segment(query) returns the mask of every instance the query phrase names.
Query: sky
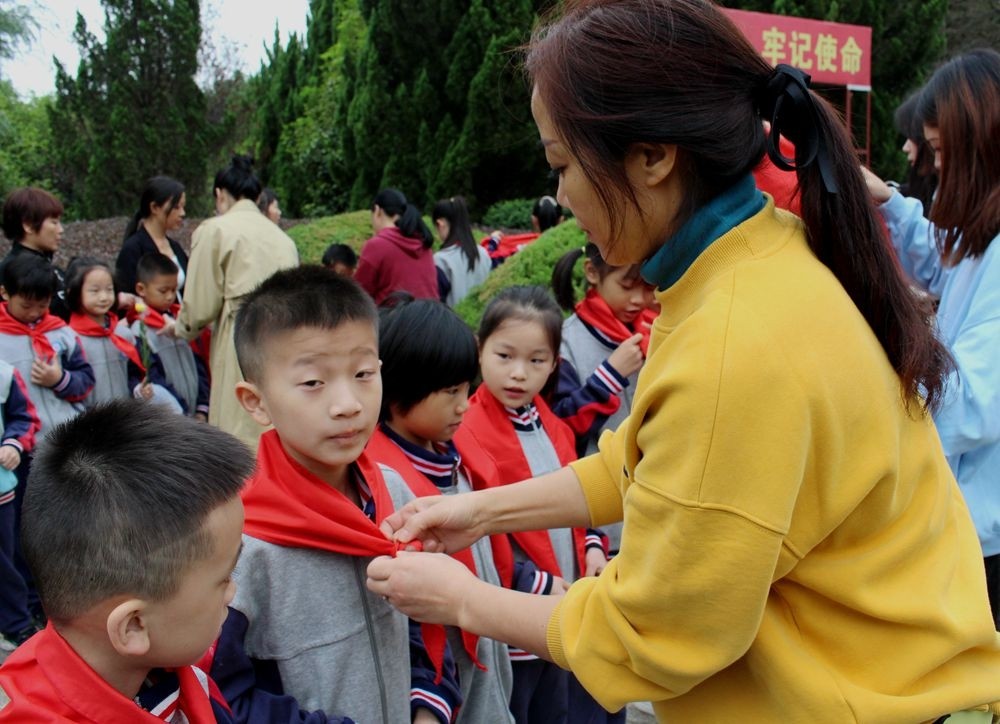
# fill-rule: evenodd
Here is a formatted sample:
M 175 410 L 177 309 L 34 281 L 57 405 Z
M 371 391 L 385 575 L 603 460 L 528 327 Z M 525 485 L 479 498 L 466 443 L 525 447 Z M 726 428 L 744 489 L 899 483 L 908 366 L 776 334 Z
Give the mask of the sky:
M 91 32 L 103 38 L 103 11 L 100 0 L 16 0 L 16 4 L 28 6 L 39 27 L 30 46 L 22 47 L 13 59 L 2 61 L 0 76 L 9 79 L 21 96 L 44 95 L 54 91 L 54 65 L 51 57 L 56 56 L 71 74 L 75 75 L 79 56 L 72 36 L 78 11 L 83 15 Z M 242 69 L 247 72 L 256 72 L 265 53 L 264 47 L 272 42 L 276 21 L 284 41 L 291 32 L 304 33 L 309 0 L 201 0 L 203 29 L 218 49 L 230 48 Z

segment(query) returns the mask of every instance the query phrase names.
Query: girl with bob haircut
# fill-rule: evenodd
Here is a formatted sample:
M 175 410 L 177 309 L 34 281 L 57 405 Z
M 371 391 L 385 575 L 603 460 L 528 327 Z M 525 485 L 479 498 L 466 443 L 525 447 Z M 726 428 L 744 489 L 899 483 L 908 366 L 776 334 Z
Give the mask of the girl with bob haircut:
M 939 299 L 938 320 L 940 334 L 956 362 L 946 382 L 947 393 L 934 415 L 944 452 L 959 483 L 979 533 L 995 625 L 1000 626 L 1000 493 L 996 485 L 996 471 L 1000 469 L 1000 316 L 1000 137 L 1000 54 L 993 50 L 976 50 L 955 58 L 936 71 L 918 98 L 917 112 L 941 178 L 928 221 L 918 200 L 902 197 L 869 173 L 869 186 L 883 216 L 903 268 L 914 282 Z
M 180 299 L 187 273 L 188 255 L 180 244 L 168 234 L 181 228 L 185 217 L 186 195 L 184 185 L 172 178 L 165 176 L 156 176 L 147 180 L 141 193 L 139 207 L 127 226 L 124 241 L 116 261 L 115 270 L 118 284 L 125 293 L 135 294 L 136 268 L 140 259 L 147 254 L 157 252 L 169 257 L 179 267 L 178 282 L 178 298 Z
M 442 248 L 434 254 L 434 262 L 437 269 L 440 300 L 452 308 L 466 297 L 471 290 L 485 281 L 492 267 L 489 253 L 477 244 L 473 235 L 467 207 L 463 197 L 457 196 L 437 201 L 432 211 L 432 218 L 442 242 Z
M 384 529 L 402 544 L 418 539 L 428 552 L 461 549 L 483 534 L 624 521 L 620 552 L 599 576 L 577 580 L 559 600 L 488 587 L 443 557 L 423 553 L 376 559 L 369 566 L 369 587 L 417 619 L 451 623 L 549 658 L 568 669 L 607 710 L 648 699 L 662 722 L 931 722 L 968 709 L 967 720 L 990 721 L 986 707 L 1000 698 L 1000 644 L 990 611 L 976 531 L 944 455 L 930 413 L 940 404 L 949 358 L 884 240 L 851 143 L 837 117 L 798 69 L 767 64 L 730 20 L 708 0 L 571 0 L 536 32 L 526 52 L 533 111 L 547 160 L 560 177 L 557 200 L 571 211 L 609 265 L 641 264 L 641 276 L 656 287 L 660 307 L 628 420 L 602 436 L 597 453 L 550 474 L 465 496 L 416 500 L 387 519 Z M 780 211 L 756 188 L 751 173 L 766 151 L 777 167 L 797 172 L 803 218 Z M 783 135 L 795 145 L 794 159 L 778 151 Z

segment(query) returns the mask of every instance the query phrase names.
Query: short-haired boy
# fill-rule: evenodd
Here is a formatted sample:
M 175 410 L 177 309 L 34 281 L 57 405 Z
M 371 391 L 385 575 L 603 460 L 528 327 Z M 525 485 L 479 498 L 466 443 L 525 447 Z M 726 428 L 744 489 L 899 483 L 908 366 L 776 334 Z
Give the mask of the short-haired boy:
M 32 451 L 40 425 L 34 406 L 28 396 L 26 386 L 19 372 L 10 364 L 0 361 L 0 582 L 0 633 L 7 642 L 15 647 L 21 644 L 37 631 L 29 600 L 30 590 L 20 559 L 20 548 L 17 536 L 19 471 L 23 457 Z
M 49 306 L 57 287 L 57 277 L 51 265 L 39 256 L 21 255 L 9 261 L 3 269 L 2 283 L 5 302 L 0 307 L 0 359 L 14 366 L 27 384 L 28 395 L 34 403 L 44 434 L 60 423 L 76 416 L 83 408 L 82 402 L 94 385 L 94 372 L 85 357 L 77 335 L 63 320 L 49 312 Z
M 322 265 L 327 268 L 342 276 L 353 277 L 356 270 L 358 261 L 356 252 L 347 244 L 339 243 L 333 243 L 325 251 L 322 257 Z
M 12 190 L 4 200 L 2 212 L 2 225 L 4 234 L 11 242 L 11 248 L 8 254 L 0 263 L 0 279 L 6 265 L 20 256 L 36 257 L 51 263 L 60 243 L 63 231 L 61 220 L 64 208 L 59 199 L 44 189 L 32 187 L 24 187 Z M 57 287 L 52 300 L 51 311 L 66 321 L 70 317 L 64 298 L 64 273 L 53 265 L 57 280 Z
M 14 652 L 0 668 L 0 722 L 145 722 L 186 721 L 192 724 L 232 721 L 227 705 L 203 672 L 192 666 L 217 638 L 234 591 L 231 573 L 240 551 L 243 516 L 239 492 L 253 465 L 249 451 L 231 436 L 154 406 L 127 399 L 99 406 L 50 431 L 36 453 L 23 507 L 22 542 L 49 620 L 49 625 Z
M 184 414 L 207 421 L 210 385 L 208 371 L 203 361 L 194 351 L 190 343 L 174 336 L 158 333 L 168 324 L 175 320 L 180 308 L 177 298 L 179 268 L 169 257 L 156 251 L 142 256 L 137 264 L 135 293 L 142 301 L 129 316 L 132 332 L 138 341 L 139 353 L 148 352 L 149 360 L 146 381 L 155 390 L 166 390 Z M 139 393 L 148 398 L 149 394 L 140 388 Z
M 276 273 L 245 298 L 235 322 L 235 347 L 245 381 L 237 385 L 238 400 L 258 423 L 275 427 L 261 436 L 255 475 L 244 494 L 246 517 L 244 547 L 236 573 L 241 587 L 232 605 L 249 620 L 244 649 L 259 667 L 279 678 L 283 689 L 307 707 L 336 711 L 363 722 L 451 721 L 461 698 L 441 627 L 418 627 L 366 588 L 366 566 L 376 556 L 394 553 L 395 547 L 376 527 L 395 507 L 414 497 L 397 473 L 374 463 L 363 451 L 378 419 L 381 401 L 376 311 L 372 301 L 355 282 L 320 267 L 301 267 Z

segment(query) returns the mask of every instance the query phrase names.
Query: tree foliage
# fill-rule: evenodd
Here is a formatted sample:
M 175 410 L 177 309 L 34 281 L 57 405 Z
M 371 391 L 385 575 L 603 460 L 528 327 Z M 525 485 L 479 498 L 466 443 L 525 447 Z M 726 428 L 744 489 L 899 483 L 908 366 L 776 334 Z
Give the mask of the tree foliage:
M 31 14 L 30 9 L 24 5 L 15 4 L 8 0 L 0 0 L 0 59 L 9 59 L 13 57 L 18 45 L 28 43 L 33 39 L 37 25 Z
M 48 110 L 51 105 L 51 97 L 34 98 L 27 101 L 21 101 L 8 81 L 0 81 L 0 197 L 15 187 L 28 185 L 50 187 L 55 171 L 52 158 L 52 143 L 48 120 Z
M 132 213 L 137 202 L 139 191 L 146 177 L 163 173 L 177 178 L 188 186 L 188 195 L 196 209 L 204 196 L 206 160 L 225 127 L 208 124 L 205 95 L 196 83 L 201 28 L 198 0 L 102 0 L 105 9 L 104 40 L 99 42 L 79 13 L 74 34 L 81 58 L 75 77 L 56 61 L 56 97 L 50 116 L 54 138 L 60 139 L 54 150 L 61 170 L 54 183 L 73 211 L 84 218 Z

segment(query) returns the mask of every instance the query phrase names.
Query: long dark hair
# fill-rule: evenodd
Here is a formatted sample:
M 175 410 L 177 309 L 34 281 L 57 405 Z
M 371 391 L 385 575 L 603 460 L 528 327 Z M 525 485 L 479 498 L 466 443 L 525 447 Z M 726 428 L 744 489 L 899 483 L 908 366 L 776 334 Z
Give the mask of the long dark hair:
M 894 112 L 894 124 L 898 132 L 917 147 L 915 162 L 910 166 L 905 183 L 900 186 L 900 190 L 904 195 L 919 199 L 923 205 L 925 215 L 929 214 L 937 185 L 937 178 L 934 166 L 934 153 L 924 138 L 922 121 L 918 113 L 918 108 L 920 92 L 918 91 L 909 96 Z
M 575 267 L 581 256 L 585 256 L 596 272 L 599 279 L 603 281 L 606 276 L 620 267 L 610 264 L 601 256 L 600 251 L 595 244 L 588 242 L 584 247 L 571 250 L 562 256 L 557 262 L 553 270 L 551 281 L 553 292 L 556 300 L 563 309 L 570 311 L 574 309 L 577 301 L 574 274 Z M 641 265 L 632 264 L 624 279 L 637 279 L 640 275 Z
M 945 258 L 954 264 L 966 257 L 980 257 L 1000 231 L 1000 53 L 991 49 L 978 49 L 954 58 L 935 72 L 921 93 L 918 112 L 925 125 L 938 129 L 940 135 L 941 165 L 938 193 L 930 217 L 938 231 L 938 243 Z
M 420 239 L 427 250 L 433 245 L 433 236 L 423 219 L 419 209 L 409 203 L 402 192 L 393 188 L 385 188 L 378 192 L 372 202 L 372 206 L 379 206 L 388 216 L 399 216 L 394 223 L 405 236 Z
M 686 193 L 674 223 L 679 226 L 701 206 L 751 172 L 772 142 L 771 158 L 780 167 L 797 169 L 803 218 L 809 244 L 819 259 L 835 274 L 876 335 L 899 377 L 907 401 L 923 394 L 930 409 L 938 402 L 951 358 L 932 332 L 929 309 L 912 294 L 885 240 L 860 172 L 859 160 L 838 117 L 826 102 L 807 89 L 805 79 L 788 67 L 773 69 L 756 51 L 736 26 L 709 0 L 567 0 L 562 17 L 549 20 L 537 29 L 527 50 L 526 68 L 537 93 L 545 102 L 555 128 L 589 179 L 601 179 L 593 187 L 614 228 L 620 231 L 625 204 L 642 211 L 624 168 L 625 154 L 633 144 L 643 142 L 675 144 L 678 165 L 685 178 Z M 783 134 L 796 145 L 796 160 L 782 158 L 776 145 Z M 770 142 L 764 135 L 762 115 L 772 122 Z
M 454 245 L 459 246 L 466 257 L 468 264 L 468 272 L 474 270 L 479 259 L 478 245 L 473 235 L 467 207 L 462 196 L 457 196 L 440 200 L 434 205 L 431 216 L 433 220 L 444 219 L 449 223 L 449 231 L 447 238 L 443 239 L 443 247 Z
M 123 238 L 127 239 L 135 233 L 141 220 L 149 217 L 152 212 L 152 205 L 165 206 L 168 214 L 178 205 L 185 192 L 184 184 L 168 176 L 155 176 L 146 181 L 142 190 L 138 210 L 129 221 Z

